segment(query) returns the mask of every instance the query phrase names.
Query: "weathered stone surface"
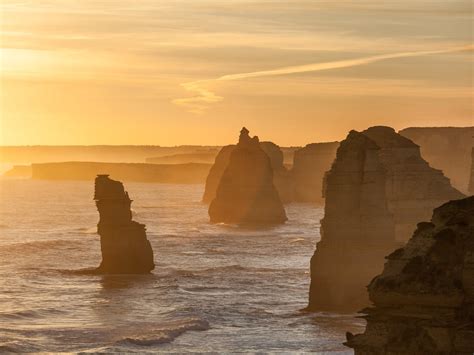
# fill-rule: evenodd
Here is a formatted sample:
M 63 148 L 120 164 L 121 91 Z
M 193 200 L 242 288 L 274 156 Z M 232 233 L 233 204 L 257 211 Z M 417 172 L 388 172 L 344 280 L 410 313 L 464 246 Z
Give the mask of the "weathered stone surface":
M 365 287 L 372 278 L 381 271 L 386 253 L 397 245 L 407 241 L 416 227 L 418 221 L 429 218 L 429 211 L 448 200 L 465 197 L 460 192 L 453 188 L 441 171 L 431 168 L 420 156 L 419 147 L 408 139 L 396 133 L 392 128 L 377 126 L 360 133 L 352 131 L 338 149 L 336 159 L 325 178 L 325 216 L 321 223 L 321 238 L 311 262 L 311 281 L 309 309 L 314 310 L 355 311 L 369 302 L 365 294 Z
M 243 128 L 237 145 L 231 153 L 229 162 L 220 180 L 215 197 L 209 206 L 209 215 L 212 223 L 222 223 L 261 225 L 284 223 L 287 218 L 281 200 L 273 182 L 273 171 L 270 158 L 262 149 L 257 137 L 250 138 L 247 130 Z
M 474 195 L 474 147 L 472 150 L 471 157 L 472 155 L 471 162 L 471 167 L 470 180 L 469 184 L 468 189 L 469 194 Z
M 113 274 L 134 274 L 147 273 L 154 269 L 154 262 L 153 251 L 147 238 L 145 225 L 139 223 L 132 220 L 132 215 L 130 207 L 131 201 L 121 182 L 112 180 L 106 175 L 98 175 L 95 181 L 95 193 L 94 197 L 100 216 L 100 220 L 98 224 L 98 234 L 100 235 L 102 256 L 102 262 L 96 271 L 100 273 Z
M 474 196 L 460 200 L 451 201 L 434 210 L 431 222 L 419 223 L 414 234 L 405 247 L 395 251 L 388 256 L 383 272 L 372 280 L 368 288 L 370 300 L 374 303 L 374 307 L 362 310 L 368 323 L 365 332 L 359 335 L 347 334 L 347 345 L 355 350 L 355 354 L 388 354 L 392 355 L 439 354 L 474 354 Z
M 474 127 L 412 127 L 401 130 L 399 133 L 408 138 L 421 147 L 421 153 L 423 157 L 432 166 L 437 169 L 441 169 L 444 173 L 451 181 L 452 185 L 462 192 L 466 194 L 468 185 L 470 173 L 471 150 L 473 146 Z
M 260 142 L 260 146 L 270 159 L 273 172 L 273 182 L 280 196 L 280 199 L 285 203 L 292 201 L 292 192 L 291 177 L 289 172 L 283 164 L 283 153 L 278 145 L 271 142 Z M 202 200 L 205 203 L 210 203 L 215 197 L 218 185 L 223 174 L 229 163 L 230 157 L 237 145 L 229 145 L 222 148 L 216 157 L 214 164 L 210 170 L 206 180 L 205 191 Z
M 441 171 L 433 168 L 421 157 L 420 148 L 410 140 L 398 134 L 391 127 L 375 126 L 362 132 L 380 147 L 379 155 L 382 163 L 387 171 L 386 190 L 389 209 L 395 218 L 395 230 L 396 240 L 406 242 L 411 236 L 419 221 L 429 219 L 434 208 L 450 200 L 464 198 L 463 194 L 451 186 L 449 179 L 445 177 Z
M 327 186 L 326 193 L 325 215 L 321 223 L 321 239 L 311 260 L 311 281 L 308 310 L 347 312 L 353 311 L 368 303 L 366 286 L 375 275 L 382 270 L 385 255 L 395 247 L 394 223 L 392 214 L 389 212 L 385 190 L 386 182 L 386 171 L 379 157 L 380 148 L 370 138 L 359 132 L 351 131 L 348 136 L 339 146 L 336 159 L 326 177 Z
M 324 175 L 330 168 L 336 156 L 336 152 L 340 142 L 329 142 L 327 143 L 317 143 L 309 144 L 299 150 L 295 151 L 293 167 L 291 172 L 293 180 L 293 200 L 296 202 L 311 202 L 324 203 L 323 192 L 323 179 Z

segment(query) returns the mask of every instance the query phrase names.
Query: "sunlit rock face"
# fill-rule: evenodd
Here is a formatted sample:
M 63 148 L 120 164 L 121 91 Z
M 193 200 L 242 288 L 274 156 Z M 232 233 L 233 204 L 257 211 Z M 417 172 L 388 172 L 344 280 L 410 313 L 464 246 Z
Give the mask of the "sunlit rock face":
M 283 154 L 279 146 L 271 142 L 261 142 L 260 146 L 270 159 L 273 171 L 273 182 L 280 196 L 280 199 L 285 203 L 292 201 L 292 192 L 291 177 L 289 172 L 285 167 L 283 163 Z M 215 198 L 217 189 L 220 181 L 229 163 L 231 154 L 237 146 L 235 145 L 229 145 L 223 147 L 218 154 L 206 180 L 205 190 L 202 201 L 205 203 L 210 203 Z
M 441 169 L 447 177 L 451 180 L 451 184 L 461 192 L 466 193 L 468 188 L 470 173 L 471 150 L 473 146 L 474 127 L 412 127 L 401 130 L 399 133 L 408 138 L 421 147 L 421 154 L 426 161 L 433 167 L 437 169 Z
M 421 222 L 404 248 L 398 249 L 388 256 L 383 272 L 372 281 L 368 288 L 370 299 L 375 306 L 363 310 L 367 323 L 365 333 L 358 335 L 347 334 L 347 345 L 355 350 L 355 354 L 388 354 L 392 355 L 429 354 L 474 354 L 474 196 L 460 200 L 451 201 L 434 210 L 431 222 Z
M 154 260 L 153 251 L 147 238 L 145 225 L 133 221 L 130 207 L 131 201 L 121 182 L 112 180 L 106 175 L 98 175 L 95 181 L 95 193 L 94 197 L 100 216 L 100 220 L 98 224 L 98 233 L 100 236 L 102 256 L 102 261 L 96 272 L 111 274 L 136 274 L 147 273 L 154 269 Z
M 472 150 L 471 157 L 472 155 L 471 164 L 471 169 L 470 180 L 469 184 L 468 191 L 470 195 L 474 195 L 474 147 Z
M 449 179 L 444 176 L 442 171 L 432 168 L 421 156 L 419 146 L 396 132 L 391 127 L 375 126 L 362 132 L 380 147 L 379 157 L 387 173 L 386 190 L 389 209 L 394 216 L 396 241 L 406 242 L 411 236 L 419 221 L 429 219 L 434 208 L 450 200 L 464 198 L 463 194 L 451 186 Z
M 375 275 L 382 270 L 385 255 L 395 247 L 395 229 L 393 217 L 389 210 L 385 191 L 386 181 L 386 172 L 379 155 L 380 147 L 362 133 L 351 131 L 348 136 L 339 146 L 336 159 L 326 177 L 326 194 L 325 215 L 321 223 L 321 239 L 311 260 L 311 280 L 308 310 L 319 311 L 352 312 L 369 303 L 365 287 Z
M 284 208 L 273 182 L 273 171 L 270 159 L 261 147 L 257 137 L 250 138 L 247 129 L 243 128 L 237 145 L 231 154 L 229 162 L 220 180 L 215 197 L 209 206 L 209 215 L 212 223 L 224 223 L 250 225 L 267 225 L 284 223 L 287 219 Z
M 317 143 L 309 144 L 295 152 L 294 157 L 294 161 L 292 170 L 293 186 L 293 198 L 295 202 L 309 202 L 324 203 L 323 192 L 323 179 L 324 175 L 330 168 L 336 156 L 336 152 L 340 142 L 330 142 L 328 143 Z

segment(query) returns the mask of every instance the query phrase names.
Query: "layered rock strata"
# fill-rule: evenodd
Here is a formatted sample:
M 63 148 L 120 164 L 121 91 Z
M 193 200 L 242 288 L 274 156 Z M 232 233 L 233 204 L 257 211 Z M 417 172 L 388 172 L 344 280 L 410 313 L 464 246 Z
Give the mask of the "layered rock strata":
M 324 203 L 323 192 L 323 179 L 324 175 L 330 168 L 335 158 L 339 142 L 330 142 L 328 143 L 317 143 L 309 144 L 295 152 L 293 167 L 291 172 L 293 181 L 293 200 L 296 202 L 309 202 Z
M 308 310 L 350 312 L 358 309 L 368 303 L 366 286 L 375 275 L 382 270 L 385 255 L 395 247 L 395 229 L 393 216 L 388 209 L 388 203 L 385 191 L 386 181 L 386 171 L 379 157 L 380 147 L 364 134 L 352 130 L 348 136 L 338 147 L 336 159 L 326 177 L 326 194 L 325 215 L 321 222 L 321 239 L 311 260 L 311 280 Z
M 215 197 L 209 207 L 209 215 L 212 223 L 222 223 L 260 225 L 277 224 L 284 223 L 287 218 L 279 195 L 273 183 L 273 172 L 271 160 L 261 147 L 257 136 L 250 138 L 247 129 L 243 128 L 240 135 L 239 142 L 230 155 L 229 162 L 220 180 Z
M 147 273 L 154 269 L 154 260 L 153 251 L 147 238 L 145 225 L 139 223 L 132 220 L 131 205 L 131 201 L 121 182 L 112 180 L 106 175 L 97 175 L 95 182 L 95 193 L 94 197 L 100 216 L 100 220 L 98 224 L 98 234 L 100 235 L 102 258 L 102 262 L 96 271 L 100 273 L 111 274 L 138 274 Z
M 451 201 L 434 210 L 431 222 L 419 223 L 417 229 L 405 247 L 395 251 L 388 256 L 383 272 L 373 280 L 368 287 L 369 298 L 375 306 L 363 310 L 367 324 L 365 332 L 354 336 L 348 332 L 346 345 L 354 349 L 356 355 L 385 354 L 395 355 L 436 354 L 474 354 L 474 196 L 460 200 Z

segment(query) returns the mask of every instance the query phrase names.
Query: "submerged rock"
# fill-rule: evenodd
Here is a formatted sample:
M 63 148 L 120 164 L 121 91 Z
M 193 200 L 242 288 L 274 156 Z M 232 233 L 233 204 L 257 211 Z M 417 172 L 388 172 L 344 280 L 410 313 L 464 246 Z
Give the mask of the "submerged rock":
M 346 345 L 354 349 L 356 354 L 388 354 L 392 355 L 429 354 L 474 354 L 474 196 L 460 200 L 451 201 L 434 210 L 431 222 L 421 222 L 415 232 L 404 248 L 397 250 L 388 256 L 383 272 L 368 285 L 369 296 L 375 307 L 363 310 L 367 324 L 365 333 L 357 335 L 348 334 Z
M 323 192 L 323 181 L 324 175 L 330 168 L 335 158 L 339 142 L 330 142 L 328 143 L 317 143 L 309 144 L 299 150 L 295 151 L 293 167 L 291 172 L 293 180 L 293 200 L 296 202 L 311 202 L 324 203 Z
M 339 146 L 336 159 L 326 177 L 326 194 L 325 215 L 321 222 L 321 239 L 311 260 L 311 280 L 308 310 L 350 312 L 368 304 L 366 286 L 375 275 L 382 270 L 385 255 L 396 246 L 393 215 L 389 212 L 387 197 L 385 192 L 386 180 L 386 171 L 379 157 L 380 147 L 362 133 L 351 131 L 348 136 Z
M 102 262 L 96 271 L 100 273 L 113 274 L 136 274 L 147 273 L 154 269 L 154 260 L 153 251 L 147 238 L 145 225 L 139 223 L 132 220 L 132 215 L 130 207 L 131 201 L 121 182 L 110 179 L 107 175 L 97 175 L 95 182 L 95 193 L 94 197 L 100 216 L 100 220 L 98 224 L 98 234 L 100 235 L 102 258 Z
M 220 180 L 215 197 L 209 206 L 209 215 L 212 223 L 226 223 L 260 225 L 285 223 L 286 219 L 286 214 L 278 193 L 273 182 L 273 171 L 270 159 L 261 147 L 258 137 L 250 138 L 247 129 L 243 128 L 240 135 L 239 142 L 231 153 L 229 162 Z
M 325 216 L 321 222 L 321 240 L 311 261 L 311 282 L 308 310 L 329 310 L 343 312 L 355 311 L 369 303 L 364 289 L 370 281 L 383 268 L 384 258 L 388 251 L 408 240 L 418 221 L 429 218 L 429 211 L 447 201 L 464 197 L 460 192 L 453 188 L 441 171 L 431 168 L 421 157 L 418 146 L 389 127 L 373 127 L 361 133 L 352 130 L 339 147 L 335 161 L 325 178 Z

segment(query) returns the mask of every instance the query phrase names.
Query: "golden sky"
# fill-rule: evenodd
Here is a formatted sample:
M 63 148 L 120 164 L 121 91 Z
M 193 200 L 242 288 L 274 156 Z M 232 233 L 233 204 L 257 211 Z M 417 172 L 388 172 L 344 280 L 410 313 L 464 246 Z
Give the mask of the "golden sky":
M 271 140 L 281 145 L 302 145 L 313 142 L 343 139 L 349 130 L 382 124 L 399 129 L 409 126 L 473 126 L 472 81 L 472 2 L 463 0 L 360 0 L 356 1 L 250 0 L 0 0 L 0 62 L 1 66 L 0 145 L 44 144 L 201 144 L 218 145 L 234 142 L 243 124 L 264 140 Z

